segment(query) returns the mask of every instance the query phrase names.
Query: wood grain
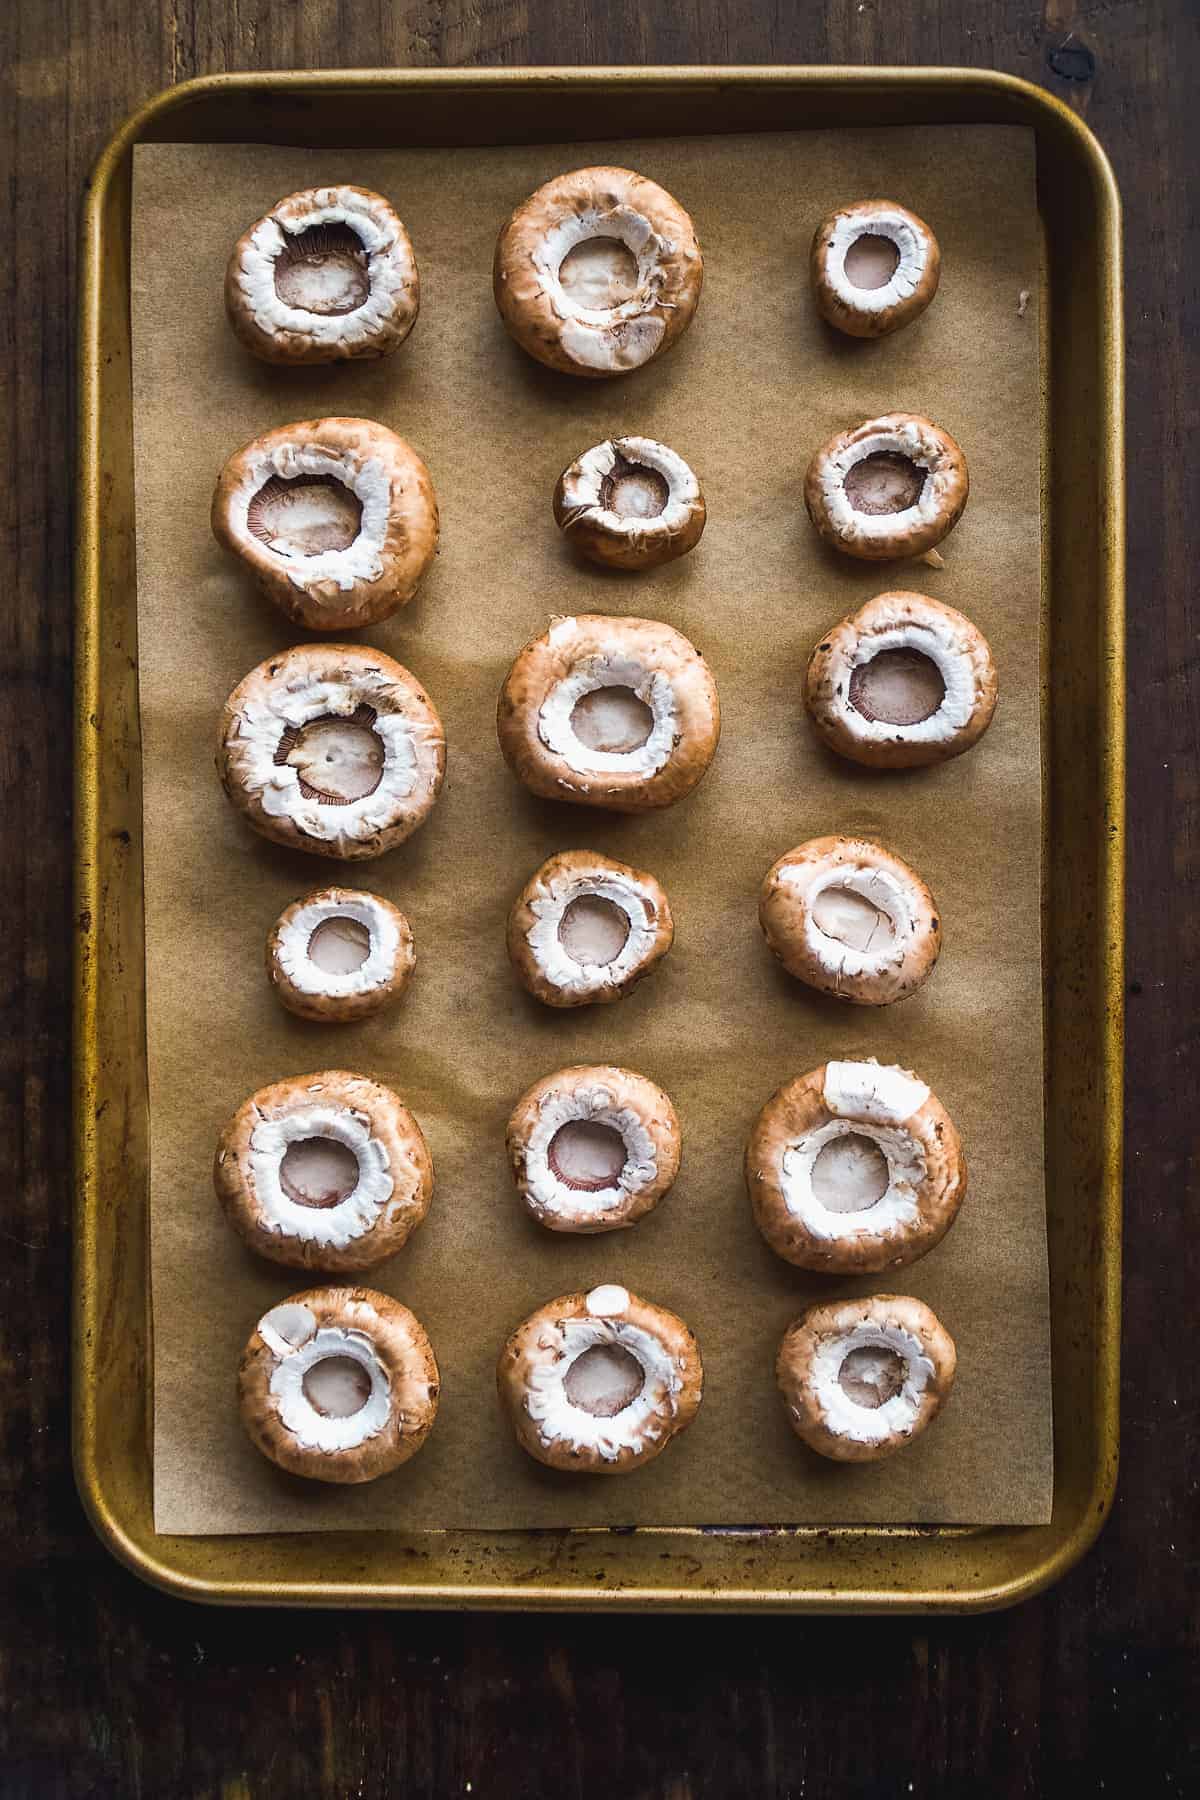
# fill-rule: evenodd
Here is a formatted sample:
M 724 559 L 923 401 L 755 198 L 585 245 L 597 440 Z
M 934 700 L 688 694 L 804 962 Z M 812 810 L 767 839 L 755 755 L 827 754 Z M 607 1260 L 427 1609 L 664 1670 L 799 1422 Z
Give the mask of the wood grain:
M 1193 1218 L 1200 1110 L 1196 893 L 1200 873 L 1195 446 L 1200 375 L 1196 212 L 1200 38 L 1192 0 L 1048 0 L 1040 12 L 1025 0 L 824 0 L 648 0 L 636 10 L 604 0 L 176 0 L 16 0 L 0 12 L 0 161 L 6 229 L 0 398 L 4 586 L 0 611 L 5 929 L 0 934 L 0 1153 L 6 1178 L 0 1228 L 0 1582 L 0 1796 L 535 1796 L 728 1797 L 1094 1793 L 1120 1790 L 1128 1750 L 1146 1795 L 1181 1793 L 1200 1776 L 1196 1678 L 1200 1364 L 1186 1343 L 1200 1271 Z M 248 1615 L 201 1611 L 141 1589 L 95 1543 L 73 1493 L 67 1443 L 68 1129 L 71 423 L 75 221 L 82 179 L 118 119 L 162 85 L 202 72 L 251 67 L 626 61 L 920 62 L 992 65 L 1043 83 L 1085 113 L 1113 157 L 1124 192 L 1128 236 L 1130 387 L 1130 1048 L 1123 1472 L 1115 1515 L 1095 1550 L 1055 1591 L 1004 1616 L 958 1621 L 710 1621 Z

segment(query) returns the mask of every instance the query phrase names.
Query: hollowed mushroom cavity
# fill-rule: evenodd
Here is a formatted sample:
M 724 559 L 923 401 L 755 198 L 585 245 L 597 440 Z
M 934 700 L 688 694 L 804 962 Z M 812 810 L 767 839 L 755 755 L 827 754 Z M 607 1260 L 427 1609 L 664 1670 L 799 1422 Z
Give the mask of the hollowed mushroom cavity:
M 578 306 L 591 311 L 609 311 L 630 300 L 639 288 L 638 260 L 621 239 L 609 236 L 597 236 L 577 242 L 563 258 L 558 270 L 558 281 L 565 295 Z
M 634 751 L 647 742 L 654 727 L 654 713 L 630 687 L 618 685 L 591 689 L 575 703 L 570 716 L 571 727 L 579 741 L 590 749 L 606 753 L 621 754 Z
M 301 1385 L 305 1397 L 316 1412 L 324 1417 L 347 1418 L 359 1412 L 370 1398 L 372 1384 L 369 1372 L 356 1358 L 347 1356 L 327 1356 L 313 1363 L 303 1374 Z
M 844 476 L 844 488 L 850 504 L 856 512 L 873 516 L 903 512 L 918 503 L 925 481 L 925 471 L 904 455 L 892 450 L 868 455 L 853 464 Z
M 881 953 L 895 935 L 894 923 L 885 912 L 864 896 L 847 887 L 831 886 L 821 890 L 812 904 L 811 916 L 818 929 L 828 936 L 859 952 L 873 950 Z
M 335 476 L 310 474 L 293 478 L 273 476 L 253 495 L 246 513 L 246 525 L 253 536 L 279 554 L 305 558 L 344 550 L 354 543 L 360 533 L 363 508 L 358 496 Z
M 360 968 L 370 954 L 371 936 L 367 926 L 345 915 L 323 920 L 311 934 L 307 946 L 307 954 L 310 961 L 324 973 L 335 975 L 349 974 Z
M 352 1149 L 335 1139 L 323 1137 L 311 1137 L 296 1140 L 289 1144 L 280 1162 L 279 1179 L 284 1193 L 294 1204 L 317 1209 L 326 1209 L 337 1206 L 353 1192 L 359 1181 L 359 1162 Z
M 614 1127 L 595 1120 L 576 1119 L 567 1121 L 554 1135 L 548 1147 L 547 1157 L 551 1171 L 565 1186 L 578 1191 L 597 1192 L 615 1187 L 627 1160 L 625 1139 Z
M 355 311 L 365 303 L 371 290 L 366 250 L 358 234 L 342 223 L 320 224 L 287 236 L 284 247 L 274 263 L 274 287 L 279 299 L 288 307 L 324 316 L 342 315 Z
M 850 705 L 866 719 L 901 726 L 915 725 L 931 717 L 942 705 L 946 689 L 942 673 L 932 659 L 915 650 L 893 649 L 880 652 L 854 669 L 850 679 L 848 696 Z
M 899 264 L 900 258 L 899 248 L 891 238 L 875 233 L 865 233 L 855 239 L 846 251 L 843 265 L 846 277 L 855 289 L 876 290 L 887 285 Z
M 597 1418 L 612 1418 L 629 1406 L 641 1392 L 645 1381 L 645 1373 L 641 1364 L 632 1354 L 616 1345 L 596 1345 L 577 1356 L 564 1375 L 563 1386 L 567 1401 Z
M 664 511 L 670 498 L 670 486 L 663 473 L 644 464 L 632 462 L 618 453 L 611 469 L 601 484 L 600 503 L 607 510 L 622 516 L 644 519 L 658 518 Z
M 843 1213 L 863 1211 L 877 1205 L 889 1188 L 889 1173 L 887 1161 L 877 1144 L 870 1137 L 852 1132 L 833 1138 L 821 1148 L 813 1163 L 810 1180 L 813 1194 L 818 1203 L 828 1211 Z
M 383 777 L 385 751 L 382 739 L 373 728 L 377 716 L 372 708 L 362 705 L 349 717 L 326 715 L 299 727 L 290 727 L 283 732 L 274 759 L 276 765 L 287 764 L 298 771 L 300 791 L 304 797 L 332 804 L 350 804 L 375 792 Z
M 577 964 L 603 967 L 615 961 L 629 938 L 630 924 L 627 913 L 616 903 L 601 896 L 585 894 L 570 901 L 563 911 L 558 928 L 558 939 L 567 955 Z
M 840 1388 L 853 1403 L 870 1411 L 882 1406 L 902 1389 L 905 1378 L 905 1362 L 899 1354 L 885 1345 L 861 1345 L 848 1352 L 841 1362 L 837 1378 Z

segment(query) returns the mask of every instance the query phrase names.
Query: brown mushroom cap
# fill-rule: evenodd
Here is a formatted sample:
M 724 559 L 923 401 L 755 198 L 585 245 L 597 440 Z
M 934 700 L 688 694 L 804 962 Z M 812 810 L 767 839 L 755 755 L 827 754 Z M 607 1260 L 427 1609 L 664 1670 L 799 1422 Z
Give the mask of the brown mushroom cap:
M 346 860 L 376 857 L 402 842 L 424 822 L 438 797 L 445 769 L 445 741 L 440 716 L 413 674 L 386 654 L 355 644 L 300 645 L 265 660 L 239 683 L 225 704 L 218 733 L 217 768 L 228 798 L 252 828 L 273 841 L 317 855 Z
M 679 1317 L 630 1293 L 618 1284 L 607 1284 L 590 1291 L 567 1294 L 540 1307 L 513 1332 L 500 1354 L 497 1371 L 498 1390 L 522 1448 L 538 1461 L 559 1470 L 619 1475 L 644 1466 L 693 1420 L 702 1398 L 703 1368 L 695 1338 Z M 586 1372 L 577 1367 L 586 1357 L 591 1366 Z
M 666 1092 L 644 1076 L 613 1065 L 575 1065 L 546 1076 L 531 1086 L 516 1104 L 506 1129 L 506 1146 L 517 1192 L 532 1217 L 552 1231 L 590 1234 L 630 1226 L 654 1208 L 675 1181 L 680 1161 L 680 1132 L 677 1114 Z
M 291 903 L 278 918 L 266 941 L 267 974 L 281 1003 L 293 1014 L 319 1022 L 343 1022 L 369 1016 L 396 1000 L 408 985 L 415 963 L 412 933 L 405 915 L 380 895 L 335 886 L 316 890 Z
M 938 1098 L 912 1072 L 871 1062 L 830 1062 L 784 1084 L 763 1107 L 751 1132 L 745 1154 L 745 1177 L 756 1223 L 774 1253 L 798 1267 L 836 1274 L 857 1274 L 912 1264 L 936 1245 L 954 1222 L 967 1187 L 967 1169 L 958 1132 Z
M 592 167 L 565 173 L 545 183 L 515 210 L 498 235 L 493 274 L 495 301 L 507 331 L 528 354 L 557 371 L 592 379 L 622 375 L 662 354 L 687 329 L 698 303 L 703 277 L 702 258 L 690 217 L 673 197 L 651 180 L 622 168 Z M 593 261 L 578 283 L 563 276 L 591 254 Z
M 813 454 L 804 481 L 804 504 L 817 531 L 832 547 L 860 559 L 879 561 L 920 556 L 940 542 L 958 521 L 968 499 L 969 483 L 965 457 L 950 435 L 921 415 L 893 412 L 834 435 Z
M 528 992 L 546 1005 L 564 1008 L 619 1000 L 656 967 L 673 943 L 674 924 L 667 896 L 656 880 L 646 872 L 597 853 L 571 850 L 550 857 L 530 878 L 509 911 L 506 948 L 515 973 Z M 585 941 L 577 944 L 571 929 L 576 920 Z M 595 950 L 587 943 L 589 927 Z
M 367 419 L 335 417 L 294 422 L 268 431 L 231 454 L 220 472 L 212 500 L 211 525 L 217 540 L 252 572 L 262 592 L 292 621 L 322 632 L 355 629 L 386 619 L 413 597 L 437 550 L 439 527 L 437 502 L 428 468 L 412 446 L 387 428 Z
M 916 319 L 936 296 L 940 273 L 940 253 L 935 236 L 923 219 L 894 201 L 871 198 L 829 213 L 815 231 L 811 254 L 811 277 L 818 310 L 829 324 L 854 338 L 883 337 Z M 856 259 L 861 259 L 862 269 L 856 269 Z
M 371 190 L 349 185 L 305 189 L 285 197 L 245 232 L 234 247 L 225 276 L 225 305 L 231 327 L 244 346 L 261 359 L 274 364 L 310 364 L 380 356 L 397 347 L 409 334 L 419 311 L 419 275 L 408 232 L 386 199 Z
M 433 1164 L 418 1121 L 392 1090 L 362 1075 L 334 1069 L 277 1081 L 259 1090 L 244 1102 L 220 1134 L 214 1164 L 214 1187 L 227 1219 L 248 1247 L 268 1259 L 293 1267 L 349 1272 L 369 1270 L 398 1252 L 428 1212 L 433 1188 Z
M 497 729 L 504 758 L 522 783 L 539 796 L 626 812 L 640 812 L 670 805 L 690 793 L 708 769 L 719 740 L 720 716 L 716 687 L 706 662 L 689 640 L 669 626 L 650 620 L 587 614 L 556 619 L 549 629 L 526 644 L 509 670 L 498 701 Z M 595 693 L 613 696 L 636 713 L 635 729 L 642 739 L 622 738 L 628 714 L 615 720 L 617 735 L 586 743 L 578 734 Z
M 972 748 L 990 724 L 997 703 L 998 681 L 987 639 L 965 615 L 921 593 L 890 591 L 877 596 L 826 633 L 812 651 L 805 681 L 805 704 L 816 731 L 837 754 L 862 765 L 879 768 L 912 768 L 947 761 Z
M 810 840 L 781 856 L 764 877 L 758 916 L 769 947 L 790 974 L 837 999 L 861 1005 L 886 1005 L 913 994 L 930 975 L 941 946 L 940 921 L 932 894 L 920 877 L 902 860 L 878 844 L 865 840 L 831 836 Z
M 952 1338 L 926 1304 L 910 1297 L 881 1294 L 809 1307 L 786 1331 L 777 1358 L 777 1377 L 793 1430 L 815 1451 L 835 1461 L 876 1461 L 906 1446 L 927 1428 L 948 1396 L 954 1380 L 957 1353 Z
M 574 461 L 557 480 L 553 503 L 556 522 L 583 556 L 602 566 L 632 570 L 649 569 L 683 557 L 697 544 L 705 526 L 706 508 L 697 478 L 683 459 L 667 446 L 647 438 L 628 436 L 594 445 Z
M 384 1294 L 364 1287 L 324 1287 L 299 1292 L 269 1310 L 251 1333 L 237 1375 L 240 1411 L 248 1435 L 265 1456 L 293 1475 L 334 1483 L 362 1483 L 392 1472 L 422 1448 L 436 1417 L 440 1388 L 438 1366 L 426 1332 L 410 1310 Z

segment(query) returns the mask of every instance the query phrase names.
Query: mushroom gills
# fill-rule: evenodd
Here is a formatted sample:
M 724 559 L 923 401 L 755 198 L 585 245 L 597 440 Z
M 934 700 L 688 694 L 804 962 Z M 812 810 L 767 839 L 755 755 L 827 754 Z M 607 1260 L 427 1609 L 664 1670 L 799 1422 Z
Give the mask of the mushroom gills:
M 892 239 L 878 233 L 866 232 L 854 239 L 847 249 L 843 264 L 846 277 L 852 286 L 862 290 L 876 290 L 885 286 L 891 279 L 900 261 L 899 249 Z
M 812 904 L 811 916 L 818 929 L 825 935 L 859 952 L 883 951 L 895 936 L 893 924 L 888 915 L 864 896 L 847 887 L 831 886 L 822 890 Z
M 551 1138 L 547 1153 L 550 1169 L 562 1185 L 577 1191 L 596 1192 L 616 1187 L 627 1159 L 626 1145 L 619 1131 L 601 1121 L 578 1119 L 565 1122 Z
M 304 1373 L 301 1386 L 306 1399 L 317 1413 L 324 1417 L 347 1418 L 359 1412 L 370 1397 L 372 1383 L 368 1370 L 354 1357 L 333 1355 L 318 1359 Z
M 644 745 L 650 737 L 654 724 L 654 713 L 629 686 L 616 685 L 596 688 L 582 695 L 571 710 L 570 723 L 575 735 L 587 748 L 604 753 L 619 754 L 630 753 Z
M 629 1406 L 641 1392 L 645 1382 L 645 1373 L 638 1359 L 618 1345 L 597 1344 L 591 1347 L 575 1358 L 566 1372 L 563 1383 L 564 1392 L 569 1403 L 598 1418 L 612 1418 Z
M 327 1209 L 338 1205 L 354 1191 L 359 1179 L 359 1164 L 352 1149 L 335 1139 L 320 1136 L 294 1140 L 289 1144 L 280 1162 L 279 1179 L 285 1195 L 295 1204 L 316 1209 Z
M 903 649 L 883 650 L 856 666 L 850 678 L 848 697 L 850 706 L 869 721 L 905 726 L 915 725 L 933 716 L 941 706 L 945 693 L 945 681 L 936 664 L 920 652 Z
M 558 282 L 564 294 L 577 306 L 588 311 L 608 311 L 621 305 L 636 294 L 639 284 L 638 260 L 623 241 L 615 237 L 599 235 L 578 242 L 567 252 L 558 269 Z
M 600 895 L 582 894 L 568 903 L 559 922 L 558 938 L 568 957 L 579 965 L 606 966 L 617 960 L 628 939 L 630 924 L 627 914 L 614 902 Z
M 854 1404 L 869 1410 L 878 1409 L 897 1394 L 903 1386 L 905 1377 L 905 1362 L 897 1352 L 885 1345 L 861 1345 L 848 1352 L 841 1362 L 837 1377 L 840 1388 Z
M 604 478 L 600 490 L 600 506 L 622 517 L 650 520 L 660 516 L 666 508 L 670 494 L 669 484 L 661 472 L 641 463 L 633 462 L 617 451 L 612 467 Z
M 343 975 L 352 973 L 362 966 L 370 954 L 371 942 L 370 932 L 361 922 L 345 916 L 337 916 L 322 921 L 311 934 L 307 946 L 307 957 L 321 972 L 332 975 Z
M 925 471 L 903 454 L 892 451 L 880 451 L 862 458 L 851 466 L 844 477 L 844 487 L 847 498 L 854 511 L 873 516 L 900 513 L 916 505 L 924 487 Z
M 255 492 L 247 509 L 247 527 L 251 534 L 278 555 L 302 560 L 349 548 L 359 535 L 363 508 L 358 496 L 343 482 L 331 475 L 309 475 L 286 477 L 274 475 Z
M 359 706 L 351 716 L 325 715 L 301 726 L 289 726 L 282 735 L 273 760 L 277 766 L 286 764 L 297 769 L 302 796 L 331 804 L 350 804 L 371 794 L 379 787 L 383 775 L 384 745 L 373 727 L 377 714 L 368 706 Z
M 274 283 L 277 297 L 289 308 L 326 316 L 344 315 L 359 309 L 370 295 L 370 280 L 366 250 L 356 233 L 345 224 L 318 224 L 295 234 L 285 233 L 285 244 L 274 264 Z
M 882 1199 L 889 1187 L 889 1173 L 886 1159 L 875 1142 L 864 1134 L 851 1132 L 833 1138 L 822 1147 L 812 1165 L 811 1178 L 812 1191 L 817 1203 L 830 1212 L 844 1213 L 868 1210 Z

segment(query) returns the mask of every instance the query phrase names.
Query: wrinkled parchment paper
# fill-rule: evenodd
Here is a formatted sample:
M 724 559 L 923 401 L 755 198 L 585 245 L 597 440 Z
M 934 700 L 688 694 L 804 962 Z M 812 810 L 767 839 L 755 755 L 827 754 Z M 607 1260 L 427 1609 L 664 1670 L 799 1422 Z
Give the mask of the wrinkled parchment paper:
M 849 1521 L 1045 1521 L 1051 1504 L 1051 1423 L 1042 1151 L 1038 679 L 1039 539 L 1038 265 L 1032 135 L 1018 129 L 964 126 L 428 153 L 151 145 L 136 150 L 133 259 L 139 598 L 151 1096 L 156 1521 L 161 1532 Z M 210 538 L 209 495 L 224 457 L 268 426 L 328 413 L 373 416 L 412 439 L 430 464 L 443 514 L 443 548 L 415 603 L 365 637 L 415 670 L 445 717 L 449 775 L 434 817 L 409 845 L 341 876 L 389 895 L 412 919 L 419 965 L 405 1004 L 357 1027 L 319 1027 L 286 1015 L 263 975 L 263 938 L 285 902 L 340 875 L 338 865 L 266 845 L 239 825 L 213 774 L 214 727 L 227 692 L 256 662 L 300 637 Z M 410 1304 L 429 1330 L 444 1375 L 442 1409 L 426 1449 L 393 1477 L 353 1490 L 292 1482 L 252 1449 L 236 1418 L 233 1372 L 254 1320 L 306 1278 L 249 1257 L 222 1219 L 211 1191 L 210 1158 L 222 1122 L 261 1083 L 330 1066 L 367 1070 L 396 1087 L 423 1123 L 437 1168 L 433 1210 L 406 1250 L 368 1279 Z M 781 1081 L 834 1055 L 871 1055 L 917 1069 L 957 1119 L 971 1166 L 961 1221 L 937 1250 L 892 1278 L 822 1282 L 776 1260 L 752 1226 L 739 1161 L 753 1115 Z M 494 698 L 513 654 L 553 614 L 589 610 L 662 618 L 691 636 L 712 664 L 725 715 L 718 760 L 695 795 L 667 813 L 629 820 L 532 800 L 509 776 L 495 743 Z M 634 166 L 665 184 L 693 213 L 706 256 L 706 287 L 694 327 L 662 362 L 623 380 L 592 384 L 546 373 L 508 343 L 492 304 L 489 273 L 496 230 L 513 205 L 558 170 L 604 160 Z M 679 1312 L 698 1334 L 707 1376 L 697 1423 L 649 1468 L 622 1480 L 562 1477 L 517 1450 L 494 1393 L 494 1361 L 508 1330 L 555 1294 L 615 1280 Z M 413 236 L 422 275 L 422 317 L 405 347 L 382 362 L 291 371 L 259 365 L 238 347 L 222 314 L 222 270 L 239 231 L 294 188 L 343 180 L 390 195 Z M 1001 709 L 981 747 L 945 768 L 887 778 L 833 761 L 808 733 L 799 700 L 806 656 L 822 630 L 876 592 L 916 586 L 967 611 L 991 638 L 1001 677 Z M 772 1369 L 783 1328 L 812 1298 L 891 1288 L 927 1300 L 957 1339 L 960 1371 L 951 1404 L 918 1445 L 879 1466 L 836 1467 L 810 1454 L 788 1430 Z M 754 916 L 760 878 L 781 851 L 832 831 L 878 835 L 932 884 L 946 928 L 942 961 L 920 996 L 881 1011 L 837 1007 L 782 975 L 766 951 Z M 503 1123 L 530 1081 L 571 1061 L 630 1064 L 668 1088 L 683 1120 L 684 1168 L 672 1194 L 636 1229 L 589 1240 L 545 1233 L 517 1207 L 503 1155 Z M 513 983 L 503 945 L 509 901 L 545 855 L 575 845 L 609 852 L 657 874 L 676 909 L 677 945 L 656 976 L 618 1006 L 544 1011 Z M 958 438 L 970 463 L 972 498 L 940 570 L 859 564 L 823 550 L 804 515 L 799 488 L 809 453 L 833 430 L 894 408 L 923 410 Z M 662 438 L 696 467 L 708 499 L 709 529 L 695 554 L 650 576 L 612 576 L 576 563 L 550 517 L 554 479 L 582 448 L 622 431 Z M 807 288 L 807 251 L 816 220 L 834 204 L 882 192 L 929 219 L 943 246 L 943 291 L 921 323 L 877 344 L 841 341 L 819 324 Z

